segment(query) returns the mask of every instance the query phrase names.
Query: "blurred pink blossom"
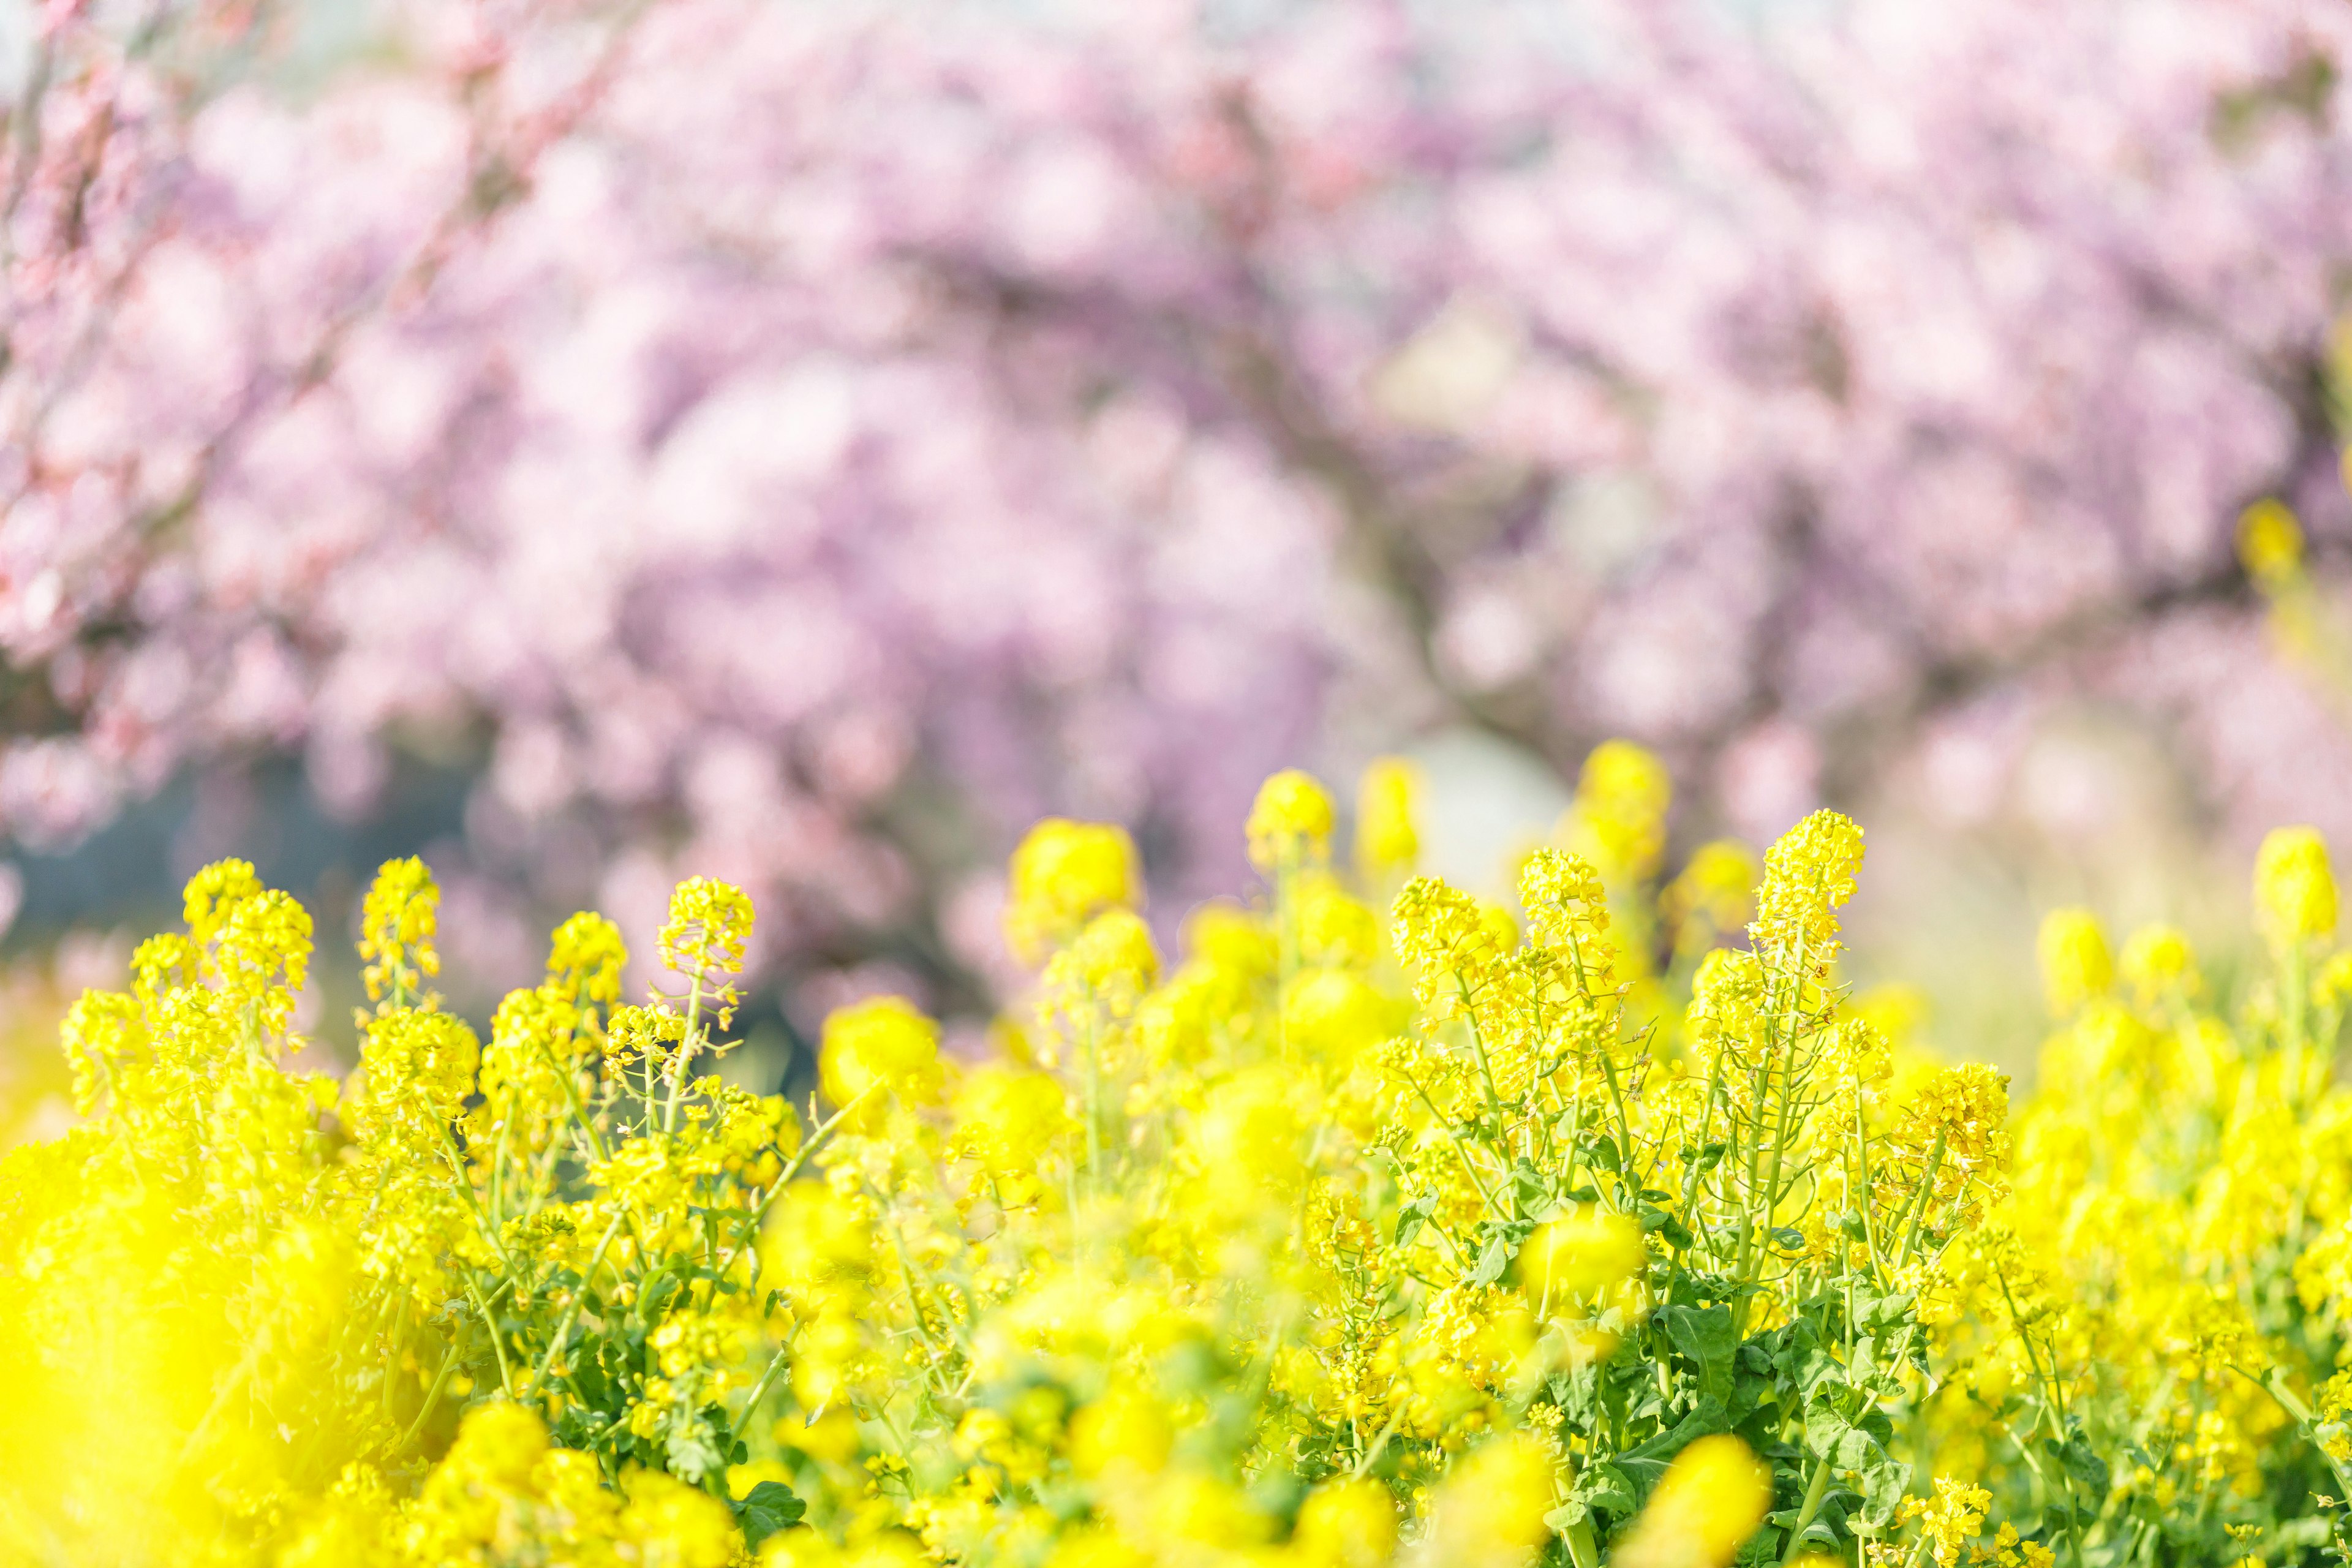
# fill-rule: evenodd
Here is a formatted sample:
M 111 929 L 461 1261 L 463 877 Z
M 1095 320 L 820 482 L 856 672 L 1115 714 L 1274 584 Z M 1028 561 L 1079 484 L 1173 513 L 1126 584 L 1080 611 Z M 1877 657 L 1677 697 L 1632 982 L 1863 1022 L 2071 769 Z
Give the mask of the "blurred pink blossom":
M 1864 0 L 1735 22 L 1703 0 L 1586 0 L 1554 10 L 1307 4 L 1246 27 L 1181 3 L 1023 22 L 950 7 L 409 1 L 315 92 L 272 88 L 273 39 L 220 0 L 180 0 L 140 42 L 76 5 L 46 5 L 7 114 L 23 156 L 1 217 L 0 830 L 28 845 L 69 840 L 191 760 L 254 747 L 300 749 L 323 798 L 362 811 L 400 747 L 473 745 L 480 770 L 467 908 L 488 927 L 492 888 L 636 906 L 688 869 L 740 877 L 761 897 L 768 952 L 800 968 L 986 968 L 971 880 L 1042 811 L 1106 814 L 1138 826 L 1156 877 L 1180 897 L 1233 881 L 1248 792 L 1284 763 L 1346 766 L 1429 725 L 1467 719 L 1569 768 L 1606 732 L 1649 739 L 1703 787 L 1692 815 L 1765 831 L 1822 794 L 1853 793 L 1924 740 L 1951 812 L 1976 814 L 1998 762 L 1936 718 L 2018 689 L 2095 695 L 2179 727 L 2220 805 L 2352 826 L 2334 763 L 2343 721 L 2269 659 L 2228 542 L 2238 507 L 2273 490 L 2305 504 L 2323 559 L 2352 545 L 2320 384 L 2352 231 L 2352 152 L 2334 91 L 2352 19 L 2289 0 L 1991 0 L 1959 7 Z

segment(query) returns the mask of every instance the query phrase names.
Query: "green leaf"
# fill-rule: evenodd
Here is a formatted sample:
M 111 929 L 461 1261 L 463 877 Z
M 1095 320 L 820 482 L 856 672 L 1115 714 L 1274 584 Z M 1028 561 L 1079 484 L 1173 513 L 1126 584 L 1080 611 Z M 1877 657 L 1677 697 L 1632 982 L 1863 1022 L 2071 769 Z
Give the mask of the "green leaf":
M 1832 1458 L 1854 1427 L 1828 1403 L 1818 1402 L 1808 1406 L 1805 1412 L 1804 1446 L 1807 1451 L 1817 1458 Z
M 1544 1210 L 1551 1194 L 1551 1181 L 1530 1162 L 1523 1157 L 1514 1164 L 1510 1178 L 1517 1195 L 1519 1211 L 1524 1214 L 1540 1213 Z
M 1912 1479 L 1912 1465 L 1906 1461 L 1883 1458 L 1879 1463 L 1863 1471 L 1864 1518 L 1874 1526 L 1884 1526 L 1893 1522 Z
M 1673 1304 L 1661 1310 L 1669 1340 L 1676 1351 L 1696 1365 L 1702 1392 L 1721 1402 L 1729 1396 L 1738 1341 L 1729 1306 L 1717 1303 L 1703 1309 Z
M 768 1479 L 756 1485 L 745 1498 L 732 1502 L 750 1550 L 756 1552 L 768 1537 L 799 1522 L 805 1513 L 805 1503 L 782 1483 Z
M 1588 1466 L 1577 1478 L 1571 1490 L 1572 1496 L 1584 1501 L 1591 1507 L 1622 1515 L 1633 1513 L 1637 1501 L 1632 1480 L 1614 1466 L 1603 1463 Z
M 667 1422 L 663 1448 L 667 1469 L 681 1479 L 698 1485 L 702 1479 L 723 1469 L 728 1458 L 709 1422 L 697 1415 L 684 1415 Z
M 1410 1244 L 1422 1229 L 1433 1214 L 1437 1201 L 1436 1194 L 1432 1193 L 1408 1201 L 1400 1205 L 1394 1240 L 1397 1247 L 1402 1247 Z
M 2109 1490 L 2112 1478 L 2109 1467 L 2078 1431 L 2072 1435 L 2063 1446 L 2053 1443 L 2048 1445 L 2069 1476 L 2084 1493 L 2089 1503 L 2095 1506 L 2104 1501 Z
M 1500 1223 L 1491 1222 L 1481 1230 L 1488 1238 L 1477 1264 L 1468 1278 L 1468 1283 L 1476 1287 L 1491 1284 L 1504 1276 L 1525 1240 L 1534 1230 L 1534 1223 L 1526 1219 Z
M 1693 1244 L 1693 1237 L 1682 1222 L 1668 1211 L 1654 1205 L 1645 1203 L 1638 1205 L 1635 1212 L 1642 1229 L 1646 1233 L 1657 1233 L 1677 1250 L 1688 1250 Z
M 1604 1463 L 1590 1465 L 1579 1471 L 1571 1487 L 1568 1502 L 1546 1516 L 1545 1523 L 1557 1532 L 1601 1512 L 1619 1518 L 1632 1515 L 1639 1502 L 1632 1479 L 1615 1466 Z
M 1548 1529 L 1557 1534 L 1584 1521 L 1591 1511 L 1586 1503 L 1571 1499 L 1571 1500 L 1554 1509 L 1544 1516 L 1543 1522 Z
M 1516 1253 L 1517 1245 L 1507 1231 L 1498 1231 L 1490 1240 L 1465 1282 L 1474 1287 L 1483 1287 L 1493 1283 L 1503 1276 Z
M 1633 1481 L 1638 1496 L 1645 1498 L 1664 1473 L 1673 1457 L 1696 1438 L 1727 1430 L 1728 1426 L 1724 1405 L 1711 1395 L 1702 1395 L 1687 1415 L 1673 1427 L 1657 1434 L 1637 1447 L 1620 1453 L 1611 1462 Z

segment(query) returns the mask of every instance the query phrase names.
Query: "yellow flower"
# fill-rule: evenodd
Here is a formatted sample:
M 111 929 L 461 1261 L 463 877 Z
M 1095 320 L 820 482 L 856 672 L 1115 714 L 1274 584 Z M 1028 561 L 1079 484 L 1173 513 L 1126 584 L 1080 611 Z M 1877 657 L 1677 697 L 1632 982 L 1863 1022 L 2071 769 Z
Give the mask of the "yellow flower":
M 186 884 L 184 894 L 184 917 L 191 939 L 199 945 L 211 943 L 236 908 L 263 890 L 251 863 L 233 858 L 205 867 Z
M 1397 1510 L 1387 1487 L 1370 1479 L 1334 1479 L 1318 1486 L 1301 1504 L 1293 1528 L 1292 1548 L 1306 1568 L 1383 1568 L 1394 1552 L 1398 1534 Z
M 1771 1474 L 1736 1436 L 1719 1435 L 1698 1438 L 1678 1454 L 1612 1561 L 1616 1568 L 1723 1568 L 1754 1531 L 1771 1503 Z
M 1399 1024 L 1397 1005 L 1350 969 L 1316 969 L 1297 977 L 1284 1000 L 1281 1017 L 1284 1037 L 1293 1049 L 1309 1058 L 1342 1062 L 1389 1036 Z
M 1756 888 L 1763 869 L 1752 847 L 1740 840 L 1727 838 L 1707 842 L 1693 852 L 1681 872 L 1664 890 L 1660 903 L 1675 929 L 1676 944 L 1687 951 L 1698 944 L 1740 930 L 1752 918 Z
M 1094 1528 L 1083 1528 L 1060 1535 L 1046 1561 L 1045 1568 L 1152 1568 L 1159 1560 L 1116 1531 Z
M 786 1286 L 812 1299 L 855 1291 L 870 1279 L 873 1266 L 873 1240 L 869 1217 L 856 1204 L 820 1183 L 801 1180 L 786 1189 L 774 1210 L 761 1244 L 767 1269 Z
M 1778 839 L 1766 854 L 1764 880 L 1759 893 L 1757 920 L 1751 929 L 1756 944 L 1761 952 L 1791 956 L 1802 950 L 1811 969 L 1822 973 L 1838 948 L 1835 910 L 1852 898 L 1864 852 L 1862 830 L 1848 816 L 1823 809 L 1809 816 Z
M 1248 817 L 1246 831 L 1250 861 L 1262 871 L 1271 874 L 1281 868 L 1321 859 L 1327 854 L 1334 820 L 1333 801 L 1319 782 L 1305 772 L 1287 770 L 1268 777 L 1258 792 Z
M 2199 976 L 2195 954 L 2185 934 L 2171 925 L 2149 925 L 2136 931 L 2124 945 L 2119 963 L 2120 973 L 2143 1005 L 2152 1005 L 2158 998 L 2169 994 L 2192 994 L 2198 989 Z
M 2254 900 L 2258 920 L 2266 937 L 2276 946 L 2287 947 L 2334 934 L 2337 917 L 2337 896 L 2325 841 L 2314 827 L 2297 826 L 2274 829 L 2265 837 L 2258 852 L 2254 876 Z
M 1129 1388 L 1116 1389 L 1079 1410 L 1069 1424 L 1069 1444 L 1072 1464 L 1081 1477 L 1093 1478 L 1118 1472 L 1132 1477 L 1157 1473 L 1168 1461 L 1174 1436 L 1159 1403 L 1147 1394 Z
M 304 987 L 311 948 L 311 921 L 304 908 L 286 893 L 272 889 L 238 902 L 218 931 L 214 958 L 224 993 L 241 1008 L 250 1009 L 266 1035 L 274 1035 L 287 1026 L 297 994 Z
M 902 998 L 878 995 L 835 1010 L 824 1021 L 819 1051 L 820 1081 L 835 1106 L 845 1108 L 866 1097 L 891 1094 L 910 1101 L 925 1101 L 937 1086 L 939 1026 Z
M 1671 777 L 1657 756 L 1627 740 L 1611 740 L 1595 748 L 1583 763 L 1570 818 L 1570 843 L 1602 864 L 1612 878 L 1646 879 L 1654 871 L 1664 848 L 1666 814 L 1671 802 Z
M 1556 1504 L 1557 1462 L 1537 1441 L 1524 1434 L 1511 1432 L 1479 1446 L 1456 1465 L 1433 1497 L 1429 1531 L 1420 1543 L 1419 1560 L 1430 1568 L 1520 1568 L 1551 1535 L 1544 1519 Z
M 2248 506 L 2241 514 L 2236 533 L 2239 556 L 2249 575 L 2264 585 L 2275 584 L 2292 577 L 2300 568 L 2303 545 L 2302 529 L 2293 510 L 2274 498 L 2264 498 Z
M 2107 994 L 2113 976 L 2107 944 L 2097 917 L 2084 909 L 2066 908 L 2053 910 L 2042 921 L 2038 946 L 2048 1006 L 2054 1016 L 2067 1016 L 2087 1002 Z
M 751 902 L 739 887 L 714 879 L 697 877 L 679 884 L 673 893 L 667 921 L 656 938 L 663 966 L 689 982 L 703 1003 L 715 1010 L 719 1028 L 728 1026 L 740 996 L 732 978 L 741 973 L 755 917 Z
M 1539 1312 L 1564 1313 L 1575 1300 L 1590 1303 L 1647 1264 L 1647 1247 L 1639 1224 L 1633 1216 L 1586 1209 L 1548 1223 L 1528 1238 L 1519 1256 L 1520 1279 L 1529 1301 Z
M 1360 873 L 1368 877 L 1411 869 L 1419 858 L 1418 801 L 1424 786 L 1417 766 L 1401 758 L 1382 758 L 1367 766 L 1359 783 L 1356 813 L 1355 862 Z
M 548 968 L 548 979 L 572 997 L 575 1005 L 591 1003 L 611 1006 L 620 1000 L 622 976 L 627 963 L 627 951 L 619 930 L 610 920 L 592 912 L 580 912 L 566 920 L 552 934 Z
M 1049 1032 L 1062 1020 L 1076 1035 L 1086 1036 L 1103 1019 L 1121 1024 L 1133 1017 L 1158 974 L 1158 954 L 1148 927 L 1131 911 L 1117 908 L 1099 914 L 1049 962 L 1038 999 L 1038 1019 Z
M 1330 872 L 1316 869 L 1298 876 L 1292 889 L 1300 956 L 1308 963 L 1369 969 L 1381 956 L 1380 919 L 1370 908 L 1347 894 Z
M 1417 997 L 1436 1017 L 1445 1017 L 1458 1007 L 1461 990 L 1475 991 L 1491 979 L 1506 948 L 1476 900 L 1440 879 L 1424 877 L 1412 879 L 1400 891 L 1393 908 L 1392 941 L 1400 962 L 1412 977 Z
M 1272 1532 L 1272 1522 L 1244 1490 L 1222 1479 L 1194 1470 L 1178 1470 L 1164 1476 L 1151 1492 L 1145 1516 L 1148 1531 L 1168 1548 L 1164 1554 L 1181 1561 L 1201 1552 L 1229 1552 L 1256 1545 Z
M 1582 855 L 1546 847 L 1533 854 L 1522 868 L 1519 881 L 1520 899 L 1536 942 L 1567 958 L 1582 987 L 1594 994 L 1604 991 L 1612 984 L 1616 949 L 1605 937 L 1612 921 L 1599 873 Z
M 1923 1540 L 1928 1544 L 1935 1568 L 1954 1568 L 1969 1560 L 1974 1543 L 1992 1499 L 1985 1489 L 1940 1476 L 1935 1479 L 1933 1498 L 1920 1513 Z
M 1114 826 L 1047 818 L 1030 830 L 1010 862 L 1008 900 L 1004 920 L 1007 941 L 1015 955 L 1029 963 L 1040 959 L 1055 944 L 1075 933 L 1090 918 L 1105 909 L 1133 907 L 1139 894 L 1134 847 L 1125 831 Z
M 443 1121 L 455 1120 L 472 1091 L 480 1059 L 479 1042 L 467 1024 L 451 1015 L 402 1007 L 381 1015 L 368 1023 L 361 1051 L 367 1104 L 386 1114 L 398 1114 L 417 1097 Z
M 1187 952 L 1220 970 L 1242 976 L 1272 975 L 1278 964 L 1277 943 L 1264 920 L 1227 901 L 1212 901 L 1199 906 L 1186 918 L 1181 933 Z
M 954 1103 L 956 1148 L 993 1175 L 1029 1174 L 1070 1123 L 1061 1083 L 1045 1074 L 991 1063 L 970 1073 L 957 1091 Z
M 1267 1200 L 1284 1197 L 1296 1189 L 1303 1173 L 1300 1120 L 1291 1097 L 1292 1076 L 1276 1068 L 1263 1067 L 1242 1070 L 1210 1091 L 1193 1129 L 1192 1144 L 1217 1206 L 1227 1215 L 1247 1214 Z
M 371 1001 L 383 1001 L 387 986 L 414 986 L 415 976 L 437 974 L 440 963 L 435 942 L 437 926 L 438 889 L 433 877 L 420 858 L 413 857 L 383 864 L 363 901 L 359 954 L 366 963 L 363 978 Z
M 618 1535 L 632 1550 L 628 1555 L 646 1568 L 727 1568 L 740 1556 L 742 1536 L 725 1503 L 704 1491 L 662 1473 L 639 1470 L 624 1479 L 626 1506 Z

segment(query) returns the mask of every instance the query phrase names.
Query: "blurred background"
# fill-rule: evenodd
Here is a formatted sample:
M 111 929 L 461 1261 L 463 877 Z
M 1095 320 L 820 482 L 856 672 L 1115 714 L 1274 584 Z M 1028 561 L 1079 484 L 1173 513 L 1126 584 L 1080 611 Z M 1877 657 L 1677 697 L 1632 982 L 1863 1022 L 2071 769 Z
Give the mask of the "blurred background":
M 1258 780 L 1290 764 L 1345 784 L 1381 753 L 1422 765 L 1430 867 L 1487 891 L 1559 816 L 1594 744 L 1630 736 L 1674 771 L 1673 858 L 1721 833 L 1762 843 L 1818 804 L 1854 812 L 1870 835 L 1851 970 L 1916 984 L 1944 1050 L 2021 1067 L 2038 1040 L 2033 922 L 2057 902 L 2226 932 L 2261 832 L 2305 821 L 2352 845 L 2352 518 L 2339 458 L 2352 379 L 2352 147 L 2342 86 L 2352 11 L 2280 0 L 1622 0 L 1060 5 L 1012 0 L 4 0 L 0 45 L 0 1072 L 37 1089 L 60 996 L 117 978 L 133 936 L 171 921 L 184 875 L 233 853 L 310 902 L 333 954 L 377 861 L 422 851 L 445 885 L 445 990 L 472 1016 L 535 973 L 554 921 L 594 904 L 646 945 L 674 879 L 703 872 L 744 882 L 761 910 L 754 1059 L 776 1073 L 830 1005 L 885 986 L 977 1021 L 1013 980 L 996 927 L 1005 851 L 1045 812 L 1118 820 L 1139 837 L 1160 922 L 1247 880 L 1240 826 Z M 350 1005 L 350 973 L 314 984 L 320 1016 Z M 28 1128 L 60 1102 L 0 1089 Z

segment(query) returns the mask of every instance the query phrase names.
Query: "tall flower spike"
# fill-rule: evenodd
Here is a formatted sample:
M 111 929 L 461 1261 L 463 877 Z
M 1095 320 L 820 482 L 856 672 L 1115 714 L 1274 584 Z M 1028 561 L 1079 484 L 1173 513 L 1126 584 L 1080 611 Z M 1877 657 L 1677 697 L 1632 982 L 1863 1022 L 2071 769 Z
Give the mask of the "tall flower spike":
M 1558 952 L 1575 966 L 1580 983 L 1591 993 L 1603 992 L 1611 985 L 1615 950 L 1605 935 L 1610 926 L 1610 916 L 1600 875 L 1581 855 L 1546 847 L 1531 856 L 1520 872 L 1520 899 L 1536 942 Z
M 304 987 L 312 945 L 312 922 L 307 910 L 289 894 L 272 889 L 236 905 L 219 933 L 215 959 L 224 992 L 252 1010 L 266 1037 L 281 1033 L 290 1018 L 296 994 Z
M 617 925 L 602 915 L 584 911 L 571 916 L 553 932 L 548 966 L 548 979 L 569 994 L 576 1005 L 599 1004 L 609 1007 L 618 1002 L 627 958 L 626 946 Z
M 1746 926 L 1753 917 L 1757 885 L 1761 868 L 1754 850 L 1741 840 L 1727 838 L 1708 842 L 1692 853 L 1680 874 L 1667 886 L 1661 897 L 1661 908 L 1672 924 L 1676 943 L 1686 948 L 1717 940 Z
M 1268 777 L 1257 794 L 1246 824 L 1249 858 L 1259 870 L 1270 874 L 1284 866 L 1318 861 L 1327 854 L 1334 820 L 1334 808 L 1329 795 L 1317 779 L 1299 770 L 1286 770 Z
M 2276 828 L 2264 838 L 2258 853 L 2254 876 L 2254 900 L 2258 921 L 2267 939 L 2276 947 L 2287 948 L 2334 934 L 2337 920 L 2337 895 L 2326 847 L 2318 831 L 2306 826 Z
M 697 877 L 679 884 L 673 894 L 667 921 L 657 936 L 657 948 L 666 968 L 701 986 L 717 1013 L 719 1027 L 727 1027 L 740 996 L 732 978 L 741 973 L 754 917 L 751 901 L 738 886 L 713 879 Z
M 246 860 L 227 859 L 205 867 L 186 884 L 184 894 L 184 919 L 191 939 L 201 946 L 212 942 L 239 904 L 260 894 L 263 889 L 253 866 Z
M 436 949 L 438 889 L 431 872 L 418 857 L 383 862 L 363 901 L 359 952 L 365 963 L 363 977 L 370 1001 L 382 1002 L 388 992 L 412 994 L 420 988 L 420 978 L 437 974 L 440 966 Z
M 1418 800 L 1423 787 L 1417 768 L 1400 758 L 1382 758 L 1368 765 L 1359 784 L 1355 829 L 1355 861 L 1358 873 L 1367 877 L 1412 868 L 1419 858 Z
M 1475 900 L 1438 878 L 1416 878 L 1401 890 L 1392 908 L 1393 943 L 1401 963 L 1412 977 L 1416 995 L 1436 1018 L 1449 1017 L 1460 1008 L 1458 986 L 1475 993 L 1491 978 L 1503 955 L 1503 944 Z
M 2096 917 L 2087 910 L 2070 908 L 2052 910 L 2042 922 L 2038 945 L 2047 1002 L 2053 1016 L 2065 1017 L 2088 1002 L 2106 994 L 2112 984 L 2112 969 L 2107 944 Z
M 1589 755 L 1580 773 L 1576 797 L 1570 811 L 1570 836 L 1575 847 L 1595 858 L 1612 877 L 1646 878 L 1654 870 L 1664 848 L 1666 814 L 1672 799 L 1671 779 L 1664 764 L 1649 751 L 1625 740 L 1604 742 Z
M 1036 963 L 1056 943 L 1075 934 L 1095 914 L 1108 908 L 1131 908 L 1138 902 L 1139 880 L 1134 847 L 1126 831 L 1115 826 L 1047 817 L 1031 830 L 1011 858 L 1004 927 L 1009 946 L 1023 962 Z
M 1852 898 L 1864 852 L 1862 830 L 1853 820 L 1832 810 L 1814 811 L 1779 839 L 1767 853 L 1757 918 L 1750 928 L 1753 940 L 1759 952 L 1790 955 L 1801 948 L 1811 969 L 1823 972 L 1837 950 L 1838 924 L 1835 910 Z

